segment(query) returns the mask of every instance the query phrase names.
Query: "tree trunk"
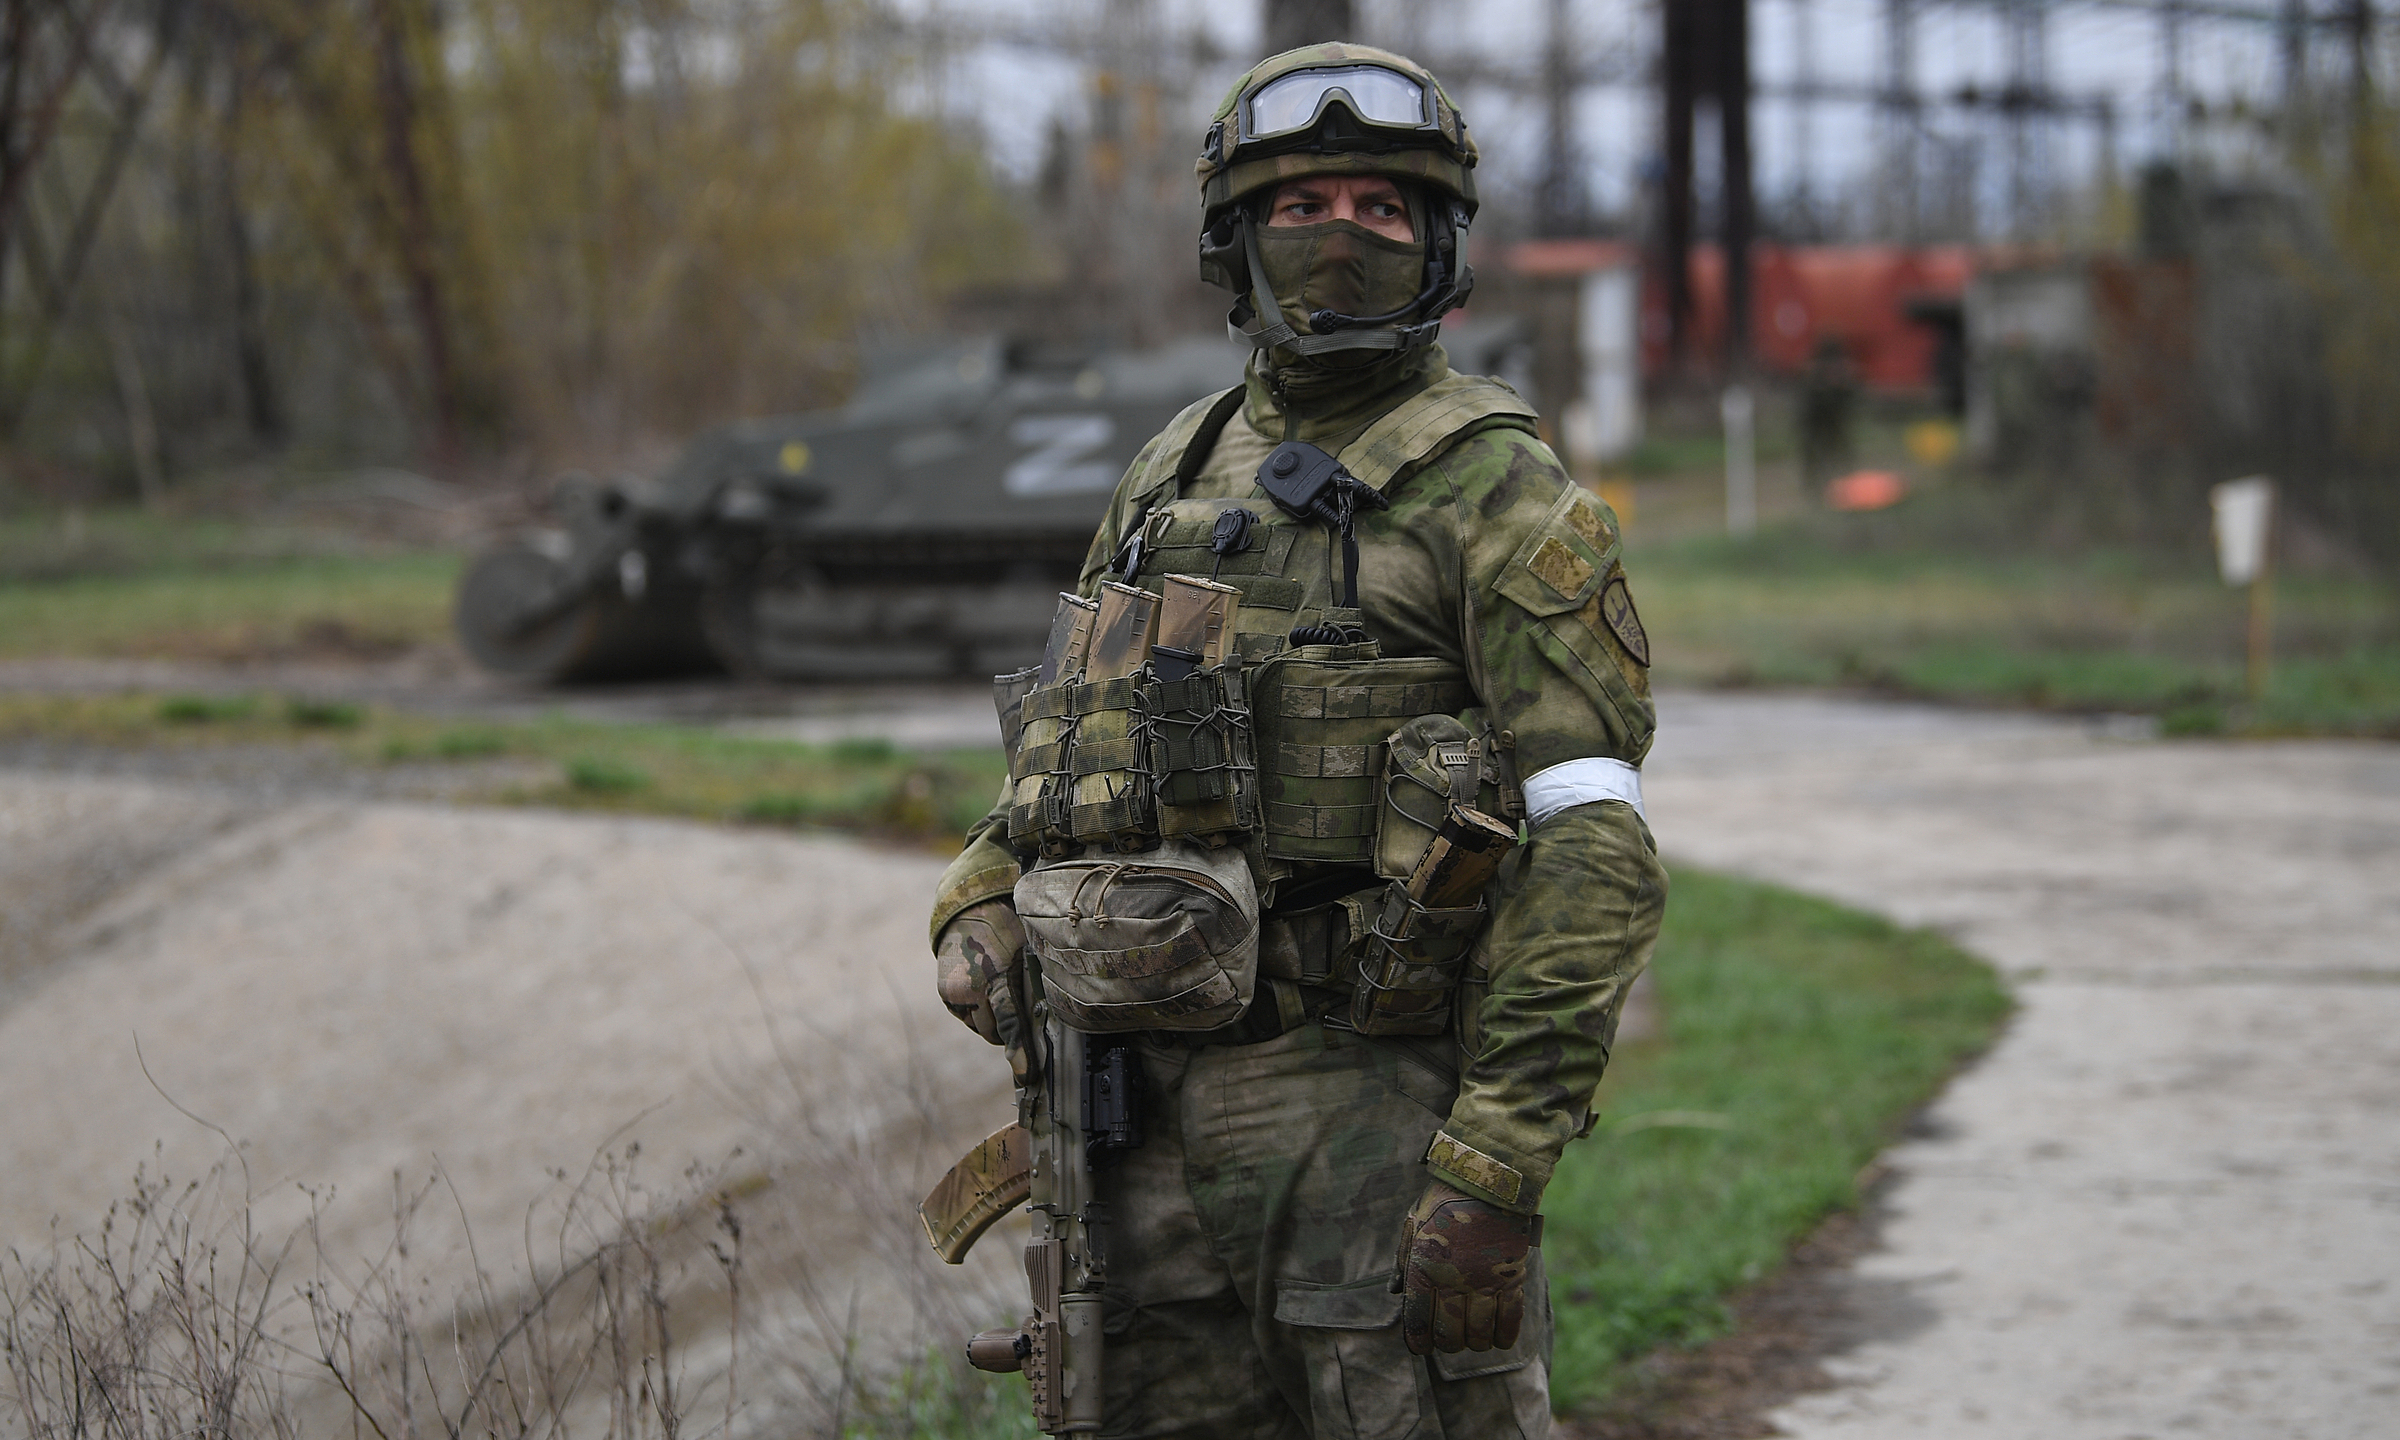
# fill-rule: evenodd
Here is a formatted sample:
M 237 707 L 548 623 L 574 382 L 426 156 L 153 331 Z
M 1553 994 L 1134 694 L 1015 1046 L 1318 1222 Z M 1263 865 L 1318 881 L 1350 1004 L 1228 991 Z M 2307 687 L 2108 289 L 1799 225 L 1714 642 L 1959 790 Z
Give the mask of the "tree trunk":
M 96 174 L 90 182 L 40 299 L 26 361 L 0 396 L 0 437 L 14 435 L 46 360 L 54 333 L 67 314 L 106 210 L 130 154 L 143 117 L 177 37 L 185 0 L 165 0 L 160 9 L 152 50 L 141 74 L 130 85 L 121 81 L 110 87 L 122 97 Z M 0 187 L 0 229 L 6 229 L 12 207 L 21 204 L 25 183 L 37 166 L 30 152 L 7 178 L 17 187 L 11 192 Z M 54 104 L 62 100 L 77 76 L 93 62 L 87 45 L 92 23 L 88 17 L 76 35 L 71 69 L 57 87 Z M 31 146 L 46 144 L 47 122 L 39 117 Z
M 411 58 L 404 0 L 373 0 L 377 71 L 377 99 L 381 114 L 383 159 L 397 233 L 393 237 L 403 285 L 419 331 L 434 431 L 432 448 L 435 464 L 443 469 L 455 464 L 460 454 L 462 397 L 438 254 L 438 232 L 417 141 L 419 113 L 416 77 Z
M 142 503 L 155 510 L 164 500 L 164 479 L 157 425 L 134 343 L 119 307 L 112 303 L 104 305 L 104 323 L 126 417 L 129 444 Z
M 221 131 L 218 153 L 218 200 L 223 206 L 234 302 L 234 345 L 237 370 L 242 384 L 247 425 L 253 440 L 267 446 L 279 446 L 286 436 L 286 423 L 267 353 L 266 328 L 253 248 L 234 159 L 242 78 L 238 73 L 233 76 L 231 110 Z

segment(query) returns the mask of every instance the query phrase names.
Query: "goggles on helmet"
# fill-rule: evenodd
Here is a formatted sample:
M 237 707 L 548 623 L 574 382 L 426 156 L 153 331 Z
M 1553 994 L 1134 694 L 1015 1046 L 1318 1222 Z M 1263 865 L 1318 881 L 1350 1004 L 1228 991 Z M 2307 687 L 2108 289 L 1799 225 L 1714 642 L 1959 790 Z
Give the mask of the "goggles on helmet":
M 1439 133 L 1435 104 L 1425 82 L 1380 65 L 1351 65 L 1287 73 L 1263 84 L 1240 103 L 1238 143 L 1269 141 L 1315 129 L 1329 103 L 1339 98 L 1358 121 L 1375 129 Z
M 1465 202 L 1471 217 L 1475 202 L 1472 172 L 1478 158 L 1464 118 L 1429 73 L 1405 58 L 1356 44 L 1325 44 L 1287 52 L 1264 61 L 1240 79 L 1213 114 L 1196 166 L 1204 215 L 1212 220 L 1226 207 L 1265 187 L 1308 173 L 1377 174 L 1425 183 Z

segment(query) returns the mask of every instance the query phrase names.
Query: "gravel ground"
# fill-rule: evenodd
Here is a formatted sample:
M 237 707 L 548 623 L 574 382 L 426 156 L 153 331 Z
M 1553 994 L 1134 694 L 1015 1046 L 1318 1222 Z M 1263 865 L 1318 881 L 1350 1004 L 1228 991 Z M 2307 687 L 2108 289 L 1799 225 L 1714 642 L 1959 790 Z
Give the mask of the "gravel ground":
M 1648 777 L 1653 821 L 1672 857 L 1774 879 L 1951 933 L 2007 971 L 2024 1008 L 2006 1037 L 1890 1155 L 1880 1247 L 1822 1277 L 1826 1389 L 1783 1403 L 1772 1422 L 1807 1437 L 2373 1436 L 2400 1407 L 2400 749 L 2361 744 L 2155 742 L 2143 727 L 1794 697 L 1670 695 Z M 911 1253 L 906 1206 L 955 1151 L 1007 1117 L 997 1064 L 933 1004 L 919 925 L 935 860 L 827 841 L 654 821 L 469 810 L 323 787 L 303 776 L 80 772 L 20 755 L 0 766 L 0 1154 L 0 1240 L 37 1241 L 52 1219 L 87 1225 L 147 1154 L 188 1175 L 224 1153 L 177 1105 L 237 1136 L 271 1219 L 306 1210 L 295 1181 L 336 1187 L 329 1243 L 363 1257 L 389 1237 L 391 1189 L 443 1165 L 476 1234 L 516 1235 L 526 1212 L 601 1147 L 639 1137 L 654 1177 L 740 1150 L 776 1202 L 820 1315 L 857 1313 L 880 1343 L 911 1344 L 951 1296 L 1004 1314 L 1012 1247 L 988 1242 L 963 1286 Z M 747 720 L 917 729 L 959 744 L 976 733 L 964 691 L 812 698 Z M 435 1270 L 464 1264 L 453 1227 L 418 1248 Z

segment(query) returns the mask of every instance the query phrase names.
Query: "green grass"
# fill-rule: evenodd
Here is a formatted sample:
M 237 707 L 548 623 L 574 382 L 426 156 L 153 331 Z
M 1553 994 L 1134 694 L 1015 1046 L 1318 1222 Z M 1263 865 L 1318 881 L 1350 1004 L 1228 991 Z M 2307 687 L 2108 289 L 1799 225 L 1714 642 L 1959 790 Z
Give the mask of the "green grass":
M 81 576 L 227 568 L 311 557 L 351 556 L 395 549 L 369 527 L 321 516 L 315 525 L 230 512 L 198 513 L 184 508 L 153 510 L 125 504 L 82 509 L 8 509 L 0 504 L 0 583 L 52 581 Z
M 649 788 L 652 780 L 645 770 L 619 760 L 581 756 L 568 760 L 565 773 L 568 785 L 573 790 L 602 796 L 629 795 Z
M 1021 1375 L 997 1376 L 966 1370 L 957 1355 L 937 1353 L 863 1388 L 851 1415 L 840 1427 L 841 1440 L 1039 1440 L 1027 1387 Z
M 1553 1404 L 1564 1414 L 1601 1400 L 1625 1381 L 1629 1364 L 1658 1345 L 1698 1343 L 1723 1330 L 1729 1292 L 1776 1269 L 1789 1246 L 1829 1213 L 1857 1203 L 1857 1175 L 1961 1061 L 1988 1045 L 2011 1007 L 1990 969 L 1929 932 L 1910 930 L 1769 886 L 1679 869 L 1655 965 L 1664 1033 L 1622 1047 L 1603 1086 L 1594 1136 L 1569 1148 L 1546 1196 L 1545 1250 L 1558 1322 Z
M 1915 514 L 1818 515 L 1772 528 L 1749 540 L 1691 539 L 1645 545 L 1634 530 L 1627 564 L 1663 683 L 1712 685 L 1846 686 L 1941 700 L 2086 711 L 2128 711 L 2170 717 L 2173 733 L 2400 735 L 2400 596 L 2366 579 L 2335 573 L 2287 574 L 2276 586 L 2276 660 L 2264 695 L 2250 699 L 2245 674 L 2246 597 L 2222 585 L 2202 558 L 2176 560 L 2117 551 L 2048 552 L 2005 537 L 2006 518 L 1936 494 L 1907 502 Z
M 327 729 L 354 729 L 364 723 L 365 713 L 363 706 L 351 702 L 303 697 L 290 697 L 286 699 L 285 714 L 289 723 L 297 727 Z
M 1629 568 L 1663 683 L 1854 688 L 1971 703 L 2159 715 L 2168 734 L 2343 734 L 2400 737 L 2400 598 L 2388 587 L 2336 572 L 2291 572 L 2277 582 L 2276 663 L 2264 695 L 2251 699 L 2244 674 L 2245 600 L 2220 584 L 2200 553 L 2176 559 L 2119 550 L 2050 548 L 2006 498 L 1953 480 L 1874 515 L 1803 514 L 1747 540 L 1654 538 L 1638 516 L 1629 531 Z M 339 556 L 292 551 L 304 538 L 216 521 L 179 522 L 134 512 L 96 512 L 72 542 L 56 518 L 0 522 L 0 658 L 77 655 L 240 660 L 302 654 L 370 658 L 447 642 L 455 555 Z M 1709 469 L 1721 444 L 1711 434 L 1652 439 L 1631 466 L 1642 473 Z M 826 796 L 779 791 L 751 797 L 761 818 L 820 824 Z M 1715 503 L 1716 482 L 1705 477 L 1655 490 L 1644 503 L 1671 534 L 1678 497 Z
M 494 765 L 492 779 L 462 797 L 486 802 L 662 814 L 709 820 L 842 829 L 948 847 L 986 812 L 999 787 L 1004 767 L 996 747 L 925 755 L 901 751 L 880 740 L 813 746 L 667 724 L 617 725 L 552 716 L 528 721 L 463 724 L 342 702 L 253 696 L 0 696 L 0 738 L 37 738 L 122 747 L 309 746 L 363 766 L 482 763 Z
M 224 659 L 277 654 L 329 653 L 370 657 L 394 654 L 443 640 L 449 635 L 451 595 L 460 561 L 454 555 L 420 554 L 385 558 L 306 558 L 265 561 L 229 568 L 167 569 L 37 580 L 0 580 L 0 658 L 68 655 Z
M 208 696 L 174 695 L 159 700 L 154 713 L 159 721 L 174 725 L 223 724 L 247 719 L 257 711 L 256 696 Z

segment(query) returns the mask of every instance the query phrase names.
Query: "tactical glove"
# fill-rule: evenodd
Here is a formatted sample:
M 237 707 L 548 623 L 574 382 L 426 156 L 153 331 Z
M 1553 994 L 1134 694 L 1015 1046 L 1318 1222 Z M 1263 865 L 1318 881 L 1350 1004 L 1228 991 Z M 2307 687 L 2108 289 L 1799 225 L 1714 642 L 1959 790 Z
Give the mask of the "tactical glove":
M 943 929 L 936 948 L 939 993 L 947 1009 L 992 1044 L 1011 1044 L 1016 1031 L 1015 980 L 1025 942 L 1025 932 L 1009 900 L 996 898 L 973 905 L 957 914 Z
M 1397 1283 L 1403 1294 L 1402 1323 L 1404 1341 L 1412 1352 L 1506 1349 L 1516 1344 L 1522 1322 L 1529 1253 L 1538 1235 L 1538 1218 L 1512 1213 L 1436 1180 L 1402 1221 Z

